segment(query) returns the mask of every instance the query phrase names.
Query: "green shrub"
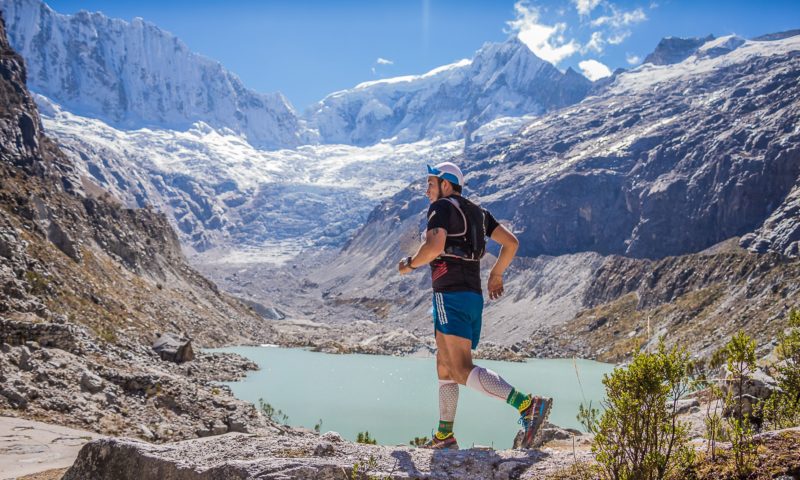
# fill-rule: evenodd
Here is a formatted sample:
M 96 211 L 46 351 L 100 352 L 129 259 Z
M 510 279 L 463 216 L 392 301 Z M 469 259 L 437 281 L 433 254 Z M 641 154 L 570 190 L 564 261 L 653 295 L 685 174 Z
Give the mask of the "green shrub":
M 694 461 L 694 451 L 688 442 L 688 426 L 677 420 L 677 403 L 694 385 L 693 375 L 694 365 L 684 348 L 674 348 L 667 350 L 662 341 L 655 353 L 641 352 L 635 354 L 629 366 L 617 368 L 603 379 L 606 390 L 606 400 L 602 403 L 603 411 L 581 405 L 578 418 L 590 432 L 596 434 L 592 449 L 600 468 L 602 478 L 618 480 L 648 480 L 678 478 Z
M 25 279 L 30 287 L 30 292 L 34 295 L 42 295 L 48 293 L 51 287 L 51 281 L 45 276 L 34 271 L 25 271 Z
M 737 476 L 741 478 L 748 476 L 754 469 L 756 458 L 756 445 L 753 438 L 755 432 L 750 419 L 751 412 L 744 412 L 744 387 L 749 377 L 749 373 L 755 371 L 756 365 L 756 359 L 755 354 L 756 342 L 745 333 L 740 331 L 732 337 L 725 347 L 728 376 L 726 380 L 730 386 L 725 400 L 727 413 L 726 422 L 728 427 L 727 432 L 731 442 Z
M 263 398 L 259 398 L 259 407 L 262 413 L 271 421 L 282 424 L 288 425 L 289 417 L 285 413 L 278 409 L 276 410 L 271 404 L 264 402 Z
M 380 477 L 372 473 L 377 469 L 378 464 L 374 456 L 370 455 L 368 459 L 359 459 L 353 466 L 351 471 L 350 480 L 390 480 L 391 476 L 394 472 L 394 467 L 388 476 Z
M 776 369 L 777 373 L 776 378 L 779 389 L 772 394 L 765 404 L 764 409 L 764 415 L 768 424 L 776 429 L 800 426 L 800 310 L 793 309 L 789 312 L 788 319 L 789 333 L 783 332 L 779 335 L 777 350 L 779 362 Z
M 416 447 L 420 447 L 425 445 L 429 440 L 427 436 L 422 436 L 424 437 L 413 437 L 415 438 L 409 441 L 409 445 Z
M 366 444 L 370 444 L 374 445 L 377 444 L 377 440 L 371 437 L 368 431 L 364 431 L 366 432 L 358 432 L 356 441 L 357 443 Z
M 710 452 L 712 461 L 716 461 L 716 445 L 718 441 L 725 441 L 728 439 L 727 432 L 724 427 L 722 413 L 724 397 L 722 390 L 716 382 L 707 382 L 703 381 L 703 386 L 709 390 L 710 398 L 706 408 L 706 413 L 704 418 L 705 436 L 707 440 L 707 451 Z

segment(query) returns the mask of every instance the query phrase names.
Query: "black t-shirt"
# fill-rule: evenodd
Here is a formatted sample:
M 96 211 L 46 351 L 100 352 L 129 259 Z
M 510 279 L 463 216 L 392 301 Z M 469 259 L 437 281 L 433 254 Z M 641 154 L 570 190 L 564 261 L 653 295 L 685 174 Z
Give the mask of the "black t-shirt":
M 432 270 L 432 283 L 434 292 L 473 291 L 481 294 L 480 262 L 464 260 L 450 257 L 438 257 L 430 263 Z M 427 230 L 442 228 L 450 235 L 460 234 L 466 230 L 463 217 L 456 208 L 449 200 L 442 198 L 430 205 L 428 212 Z M 487 210 L 483 209 L 484 215 L 484 228 L 488 238 L 499 224 Z M 456 237 L 448 237 L 447 242 L 453 242 Z

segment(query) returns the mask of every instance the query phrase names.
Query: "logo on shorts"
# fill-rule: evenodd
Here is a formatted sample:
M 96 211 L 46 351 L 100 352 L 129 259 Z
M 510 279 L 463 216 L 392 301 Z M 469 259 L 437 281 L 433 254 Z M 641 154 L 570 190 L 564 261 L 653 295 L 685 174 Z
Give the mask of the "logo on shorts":
M 436 305 L 437 316 L 439 320 L 440 325 L 444 325 L 447 324 L 447 319 L 443 296 L 441 293 L 435 293 L 434 298 Z

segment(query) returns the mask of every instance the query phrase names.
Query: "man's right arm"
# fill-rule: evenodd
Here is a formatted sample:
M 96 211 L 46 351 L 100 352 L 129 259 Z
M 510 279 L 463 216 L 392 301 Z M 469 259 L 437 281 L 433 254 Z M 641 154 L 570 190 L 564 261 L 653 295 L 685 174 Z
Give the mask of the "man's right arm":
M 447 237 L 446 222 L 449 212 L 448 213 L 446 202 L 438 202 L 431 205 L 429 209 L 427 226 L 424 243 L 419 248 L 415 255 L 411 257 L 411 261 L 410 265 L 415 269 L 430 263 L 444 251 Z M 409 273 L 413 270 L 407 266 L 404 267 L 405 262 L 401 261 L 398 267 L 401 274 Z
M 412 270 L 430 263 L 444 251 L 447 233 L 443 228 L 436 227 L 426 231 L 426 237 L 425 241 L 419 248 L 415 255 L 411 257 L 410 267 L 406 266 L 405 262 L 401 261 L 399 267 L 400 274 L 410 273 Z

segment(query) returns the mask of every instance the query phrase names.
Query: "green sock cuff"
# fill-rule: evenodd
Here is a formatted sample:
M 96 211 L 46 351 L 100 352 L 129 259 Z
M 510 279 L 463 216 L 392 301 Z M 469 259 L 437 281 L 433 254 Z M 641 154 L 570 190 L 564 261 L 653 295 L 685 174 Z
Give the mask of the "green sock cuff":
M 453 429 L 453 426 L 454 422 L 443 421 L 439 421 L 438 430 L 437 428 L 438 433 L 445 435 L 449 433 L 452 433 Z
M 513 387 L 506 400 L 507 404 L 514 406 L 518 411 L 525 401 L 529 399 L 529 395 L 518 391 L 515 389 Z

